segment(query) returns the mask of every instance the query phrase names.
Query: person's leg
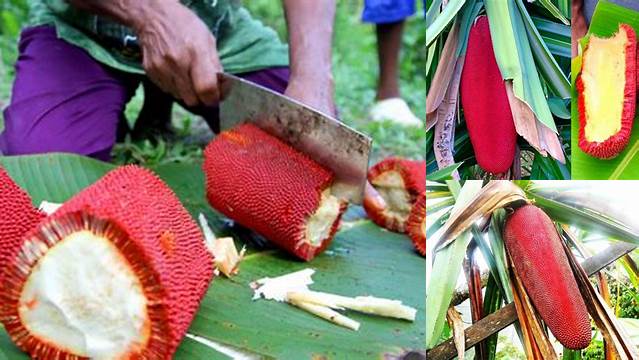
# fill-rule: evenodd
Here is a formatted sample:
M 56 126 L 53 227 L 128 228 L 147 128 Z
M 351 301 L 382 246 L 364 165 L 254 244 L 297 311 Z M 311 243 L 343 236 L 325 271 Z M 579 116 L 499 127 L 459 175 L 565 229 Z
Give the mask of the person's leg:
M 376 29 L 379 67 L 379 74 L 376 101 L 392 98 L 400 97 L 399 82 L 399 60 L 403 30 L 404 21 L 377 24 Z
M 235 74 L 237 76 L 280 93 L 284 93 L 288 85 L 290 72 L 288 67 L 276 67 L 261 70 L 243 73 Z M 210 106 L 208 107 L 197 107 L 189 108 L 190 111 L 204 117 L 204 118 L 215 133 L 219 132 L 219 106 Z
M 414 115 L 404 100 L 400 97 L 399 76 L 399 67 L 404 21 L 415 12 L 415 0 L 366 0 L 362 17 L 363 22 L 375 24 L 376 29 L 379 71 L 375 103 L 369 111 L 369 117 L 374 121 L 383 121 L 388 120 L 402 125 L 421 126 L 423 122 Z
M 155 136 L 159 137 L 170 138 L 175 134 L 171 126 L 171 120 L 173 105 L 175 101 L 172 95 L 166 93 L 154 84 L 148 79 L 143 80 L 144 100 L 142 108 L 135 122 L 131 135 L 133 139 L 137 140 L 151 138 Z
M 4 112 L 5 130 L 0 136 L 0 148 L 5 155 L 11 155 L 53 152 L 70 152 L 94 157 L 103 160 L 109 160 L 111 149 L 116 140 L 118 125 L 122 118 L 125 105 L 132 95 L 137 83 L 137 77 L 125 74 L 108 68 L 95 61 L 83 50 L 67 43 L 57 37 L 55 29 L 50 26 L 40 26 L 24 30 L 19 44 L 19 57 L 16 63 L 16 76 L 12 92 L 11 102 Z

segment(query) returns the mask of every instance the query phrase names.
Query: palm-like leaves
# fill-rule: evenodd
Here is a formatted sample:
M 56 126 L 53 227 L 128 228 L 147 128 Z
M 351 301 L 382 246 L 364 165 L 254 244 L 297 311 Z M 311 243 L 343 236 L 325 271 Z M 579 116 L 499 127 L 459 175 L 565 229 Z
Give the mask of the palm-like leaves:
M 518 127 L 518 131 L 525 139 L 520 139 L 521 159 L 516 162 L 511 176 L 535 179 L 565 179 L 570 177 L 570 130 L 569 113 L 570 85 L 567 77 L 570 70 L 570 28 L 568 23 L 570 4 L 569 0 L 548 0 L 529 3 L 521 0 L 489 0 L 443 1 L 428 1 L 427 22 L 427 48 L 428 119 L 427 152 L 428 172 L 433 173 L 439 169 L 435 156 L 440 157 L 441 148 L 454 152 L 454 160 L 439 161 L 439 166 L 449 166 L 453 162 L 459 165 L 457 172 L 451 172 L 451 176 L 465 179 L 484 178 L 484 172 L 477 166 L 466 128 L 463 112 L 459 105 L 457 93 L 458 79 L 454 74 L 442 77 L 441 73 L 451 73 L 451 61 L 457 62 L 457 72 L 463 64 L 470 25 L 480 13 L 486 11 L 493 24 L 499 24 L 500 31 L 493 38 L 493 44 L 504 80 L 512 80 L 512 87 L 516 98 L 528 105 L 533 112 L 526 114 L 514 114 L 515 118 L 536 125 L 537 130 L 526 131 L 524 126 Z M 442 134 L 436 127 L 436 122 L 454 116 L 458 121 L 448 120 L 450 128 L 454 128 L 454 134 Z M 446 44 L 452 41 L 456 42 L 455 51 L 452 55 Z M 439 103 L 446 95 L 448 106 L 442 111 Z M 561 143 L 556 140 L 555 130 L 559 136 Z M 448 140 L 442 143 L 443 136 Z

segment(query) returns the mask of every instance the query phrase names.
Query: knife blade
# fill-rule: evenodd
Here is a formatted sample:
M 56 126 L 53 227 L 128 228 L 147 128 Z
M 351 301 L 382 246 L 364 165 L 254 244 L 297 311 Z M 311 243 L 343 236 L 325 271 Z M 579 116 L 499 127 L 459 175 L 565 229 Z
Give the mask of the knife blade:
M 362 204 L 372 141 L 369 137 L 359 132 L 330 116 L 274 91 L 230 74 L 220 73 L 218 78 L 221 95 L 220 108 L 220 129 L 224 131 L 244 122 L 251 122 L 270 134 L 279 138 L 318 163 L 334 172 L 335 178 L 332 188 L 332 194 L 351 203 Z

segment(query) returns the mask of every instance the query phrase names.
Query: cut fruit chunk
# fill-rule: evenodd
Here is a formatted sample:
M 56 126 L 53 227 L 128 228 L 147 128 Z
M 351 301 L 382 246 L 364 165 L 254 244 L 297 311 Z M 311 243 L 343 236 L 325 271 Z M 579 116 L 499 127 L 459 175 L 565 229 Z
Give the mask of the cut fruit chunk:
M 488 173 L 499 174 L 507 172 L 512 165 L 514 160 L 517 140 L 517 134 L 503 77 L 497 63 L 494 53 L 488 17 L 480 16 L 476 20 L 470 30 L 466 55 L 460 82 L 461 101 L 468 132 L 478 165 Z
M 407 228 L 407 232 L 411 239 L 417 251 L 423 256 L 425 256 L 426 250 L 426 194 L 424 191 L 415 203 L 408 220 Z
M 369 217 L 378 225 L 392 231 L 401 232 L 406 232 L 406 224 L 413 205 L 420 193 L 425 192 L 426 165 L 425 161 L 416 161 L 398 158 L 387 158 L 370 169 L 368 175 L 368 180 L 385 201 L 386 207 L 380 207 L 371 198 L 365 198 L 364 207 Z
M 628 25 L 621 24 L 617 33 L 609 38 L 600 38 L 592 34 L 583 55 L 582 69 L 576 81 L 580 127 L 579 132 L 579 147 L 586 153 L 594 157 L 605 159 L 614 158 L 626 147 L 630 138 L 635 113 L 636 101 L 636 37 L 634 29 Z
M 242 124 L 230 130 L 223 132 L 208 145 L 204 153 L 205 159 L 203 169 L 206 175 L 207 199 L 213 207 L 228 217 L 260 234 L 285 251 L 307 261 L 312 259 L 329 245 L 337 230 L 343 213 L 347 204 L 330 193 L 334 174 L 282 141 L 251 124 Z
M 14 258 L 18 251 L 22 243 L 22 237 L 36 226 L 46 215 L 33 206 L 31 197 L 24 190 L 19 187 L 4 169 L 0 166 L 0 284 L 2 284 L 4 275 L 4 268 L 10 259 Z
M 11 259 L 5 270 L 5 279 L 0 288 L 0 319 L 14 342 L 34 358 L 145 358 L 170 359 L 184 336 L 213 275 L 213 259 L 206 247 L 200 230 L 174 194 L 162 181 L 149 171 L 135 166 L 127 166 L 116 169 L 71 199 L 24 237 L 17 255 Z

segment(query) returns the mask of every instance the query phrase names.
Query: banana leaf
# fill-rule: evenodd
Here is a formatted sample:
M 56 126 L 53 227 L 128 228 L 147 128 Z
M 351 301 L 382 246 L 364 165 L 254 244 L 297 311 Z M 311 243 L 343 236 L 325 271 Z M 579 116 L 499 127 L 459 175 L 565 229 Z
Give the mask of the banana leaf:
M 258 358 L 338 358 L 361 359 L 401 356 L 406 351 L 424 349 L 425 304 L 425 262 L 413 249 L 407 237 L 382 230 L 368 221 L 346 223 L 328 250 L 310 263 L 299 262 L 277 250 L 253 246 L 240 268 L 240 274 L 232 279 L 214 278 L 188 333 Z M 415 323 L 351 313 L 346 314 L 362 324 L 360 330 L 356 332 L 339 327 L 285 304 L 268 301 L 251 301 L 252 292 L 247 283 L 265 276 L 277 276 L 308 267 L 316 269 L 314 289 L 350 296 L 367 295 L 398 299 L 419 310 Z M 62 202 L 102 176 L 115 166 L 79 156 L 64 154 L 49 154 L 33 156 L 0 157 L 0 163 L 18 183 L 28 191 L 36 204 L 43 200 Z M 209 207 L 205 198 L 204 177 L 199 164 L 162 164 L 152 169 L 175 191 L 192 215 L 204 213 L 213 229 L 219 234 L 224 226 L 223 218 Z M 175 359 L 215 359 L 228 357 L 193 339 L 185 338 L 179 349 Z M 5 333 L 0 330 L 0 358 L 20 359 L 19 353 L 10 343 Z

